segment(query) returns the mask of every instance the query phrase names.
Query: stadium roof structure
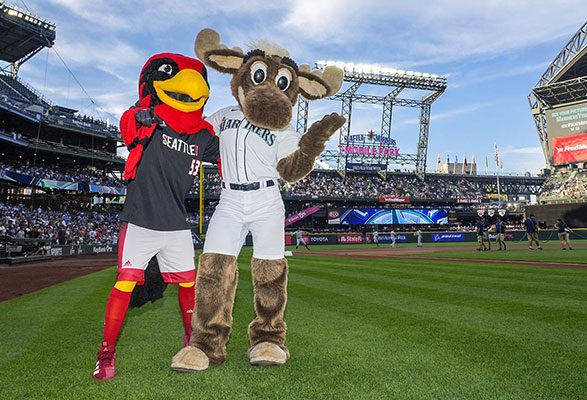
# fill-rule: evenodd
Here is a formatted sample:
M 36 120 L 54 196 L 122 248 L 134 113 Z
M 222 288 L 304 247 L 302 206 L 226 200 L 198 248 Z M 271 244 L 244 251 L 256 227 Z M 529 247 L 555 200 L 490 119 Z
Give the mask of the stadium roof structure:
M 587 20 L 565 46 L 546 70 L 528 96 L 533 118 L 538 132 L 546 162 L 548 167 L 552 167 L 551 155 L 545 110 L 552 108 L 581 101 L 587 100 Z
M 40 51 L 45 47 L 52 47 L 55 42 L 56 36 L 56 27 L 54 23 L 50 22 L 12 5 L 8 5 L 3 1 L 0 0 L 0 60 L 10 63 L 12 67 L 12 75 L 15 76 L 20 65 L 29 59 Z
M 387 168 L 390 164 L 415 165 L 417 175 L 423 178 L 426 170 L 426 164 L 430 115 L 431 104 L 444 92 L 447 86 L 447 78 L 433 74 L 385 68 L 374 65 L 356 64 L 333 61 L 318 61 L 315 66 L 322 71 L 328 66 L 333 65 L 343 70 L 344 74 L 344 82 L 351 83 L 350 87 L 328 98 L 342 101 L 342 116 L 346 118 L 347 122 L 339 131 L 339 145 L 357 144 L 363 146 L 367 143 L 351 143 L 347 140 L 350 132 L 352 103 L 356 102 L 383 105 L 381 136 L 387 144 L 379 145 L 381 147 L 391 148 L 391 123 L 393 106 L 412 107 L 421 109 L 419 121 L 420 125 L 417 147 L 417 154 L 404 154 L 392 156 L 387 155 L 359 154 L 343 154 L 339 151 L 325 150 L 320 157 L 323 161 L 336 161 L 338 170 L 346 170 L 349 156 L 353 163 L 383 165 Z M 299 134 L 303 134 L 307 130 L 308 108 L 308 101 L 300 97 L 298 101 L 297 123 L 296 129 Z M 374 85 L 390 87 L 388 93 L 383 96 L 357 94 L 360 85 Z M 425 95 L 420 99 L 399 98 L 398 95 L 405 89 L 422 90 L 432 92 Z

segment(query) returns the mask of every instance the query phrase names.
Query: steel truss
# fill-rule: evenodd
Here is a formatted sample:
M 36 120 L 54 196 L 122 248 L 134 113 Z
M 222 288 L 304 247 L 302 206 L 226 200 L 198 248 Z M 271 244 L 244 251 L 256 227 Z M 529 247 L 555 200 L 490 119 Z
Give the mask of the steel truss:
M 562 76 L 574 63 L 580 61 L 580 58 L 587 56 L 587 22 L 586 22 L 574 35 L 543 74 L 528 96 L 528 100 L 541 144 L 546 162 L 547 167 L 552 168 L 553 162 L 549 154 L 551 154 L 545 114 L 546 110 L 555 104 L 547 104 L 541 96 L 546 94 L 545 89 L 539 89 L 551 84 L 556 85 L 565 85 L 565 82 L 560 82 L 560 84 L 556 84 L 556 80 Z
M 347 161 L 362 163 L 381 164 L 389 165 L 393 164 L 414 165 L 418 176 L 423 179 L 425 175 L 431 104 L 446 90 L 446 79 L 441 77 L 426 79 L 410 76 L 389 76 L 382 74 L 349 73 L 345 71 L 344 81 L 352 83 L 346 90 L 329 97 L 330 100 L 341 101 L 341 114 L 347 121 L 339 131 L 339 145 L 356 145 L 369 146 L 370 142 L 347 142 L 345 138 L 351 133 L 352 103 L 382 104 L 381 137 L 386 139 L 391 140 L 393 106 L 421 108 L 420 114 L 419 135 L 417 145 L 417 154 L 402 154 L 398 156 L 354 154 L 350 155 L 330 150 L 323 152 L 319 159 L 323 161 L 336 161 L 337 169 L 346 170 Z M 301 135 L 307 131 L 308 109 L 308 102 L 300 97 L 298 101 L 296 130 Z M 381 96 L 358 94 L 358 88 L 363 85 L 370 85 L 389 86 L 394 88 L 386 95 Z M 433 91 L 420 100 L 401 98 L 396 97 L 406 88 Z M 391 148 L 390 144 L 378 144 L 377 147 L 384 147 Z

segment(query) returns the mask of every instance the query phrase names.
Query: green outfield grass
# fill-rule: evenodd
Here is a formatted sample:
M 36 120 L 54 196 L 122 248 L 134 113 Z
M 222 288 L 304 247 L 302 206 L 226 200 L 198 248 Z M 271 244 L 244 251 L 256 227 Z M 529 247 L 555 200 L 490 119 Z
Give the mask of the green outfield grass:
M 91 378 L 102 329 L 106 300 L 115 278 L 112 268 L 0 304 L 0 336 L 4 351 L 0 361 L 0 399 L 48 398 L 87 399 L 98 398 L 123 399 L 435 399 L 585 399 L 587 385 L 587 269 L 556 268 L 426 260 L 387 259 L 365 260 L 296 255 L 290 259 L 289 300 L 286 315 L 289 330 L 287 343 L 293 358 L 280 368 L 251 367 L 247 362 L 247 324 L 253 319 L 250 249 L 244 249 L 239 261 L 240 275 L 234 314 L 234 328 L 225 365 L 196 374 L 178 374 L 169 369 L 171 357 L 182 347 L 182 332 L 176 288 L 170 285 L 164 299 L 129 313 L 117 347 L 117 378 L 108 382 L 94 382 Z M 505 253 L 458 252 L 458 257 L 517 257 L 518 250 Z M 548 260 L 554 258 L 554 249 L 523 255 Z M 585 249 L 564 254 L 576 262 L 585 262 Z

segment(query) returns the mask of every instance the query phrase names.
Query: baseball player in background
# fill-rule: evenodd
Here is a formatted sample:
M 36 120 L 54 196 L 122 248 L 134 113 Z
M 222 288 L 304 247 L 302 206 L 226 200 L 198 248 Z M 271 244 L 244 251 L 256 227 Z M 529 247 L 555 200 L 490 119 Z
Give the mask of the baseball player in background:
M 293 234 L 293 235 L 296 239 L 296 251 L 301 243 L 302 244 L 307 248 L 305 249 L 310 250 L 303 236 L 304 233 L 307 233 L 298 228 Z
M 419 229 L 418 228 L 417 235 L 417 247 L 421 247 L 423 246 L 422 241 L 422 231 Z
M 391 247 L 394 248 L 395 248 L 396 240 L 396 234 L 393 228 L 390 234 L 391 242 Z
M 373 243 L 375 243 L 379 248 L 379 234 L 377 230 L 374 230 L 372 235 L 372 239 Z

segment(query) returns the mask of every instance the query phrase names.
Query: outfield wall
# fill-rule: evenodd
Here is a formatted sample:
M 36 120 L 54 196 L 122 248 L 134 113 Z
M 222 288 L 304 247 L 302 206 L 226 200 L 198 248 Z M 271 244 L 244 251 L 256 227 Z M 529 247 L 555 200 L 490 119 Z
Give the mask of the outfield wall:
M 310 245 L 343 244 L 351 244 L 372 243 L 372 233 L 365 234 L 354 232 L 350 233 L 338 233 L 308 234 L 303 236 L 306 242 Z M 423 232 L 422 239 L 424 243 L 458 242 L 477 242 L 477 237 L 476 232 L 466 232 L 442 231 L 440 232 Z M 408 232 L 396 232 L 396 243 L 417 243 L 417 235 L 412 231 Z M 505 234 L 505 238 L 507 242 L 512 242 L 521 241 L 526 244 L 526 235 L 525 231 L 518 231 L 510 231 Z M 550 230 L 543 230 L 539 232 L 539 240 L 558 240 L 557 232 Z M 570 238 L 572 240 L 587 239 L 587 229 L 575 229 Z M 379 237 L 379 243 L 391 243 L 390 232 L 380 232 Z M 295 245 L 296 241 L 290 234 L 286 234 L 285 239 L 285 245 Z M 252 246 L 252 238 L 249 234 L 246 239 L 245 246 Z M 494 233 L 489 233 L 490 240 L 495 241 L 496 238 Z
M 327 245 L 372 243 L 372 234 L 352 233 L 328 233 L 303 235 L 308 245 Z M 106 244 L 94 245 L 52 245 L 48 253 L 51 256 L 69 256 L 108 253 L 118 253 L 117 245 Z M 450 243 L 477 242 L 477 236 L 475 232 L 461 232 L 448 231 L 444 232 L 423 232 L 423 243 Z M 417 243 L 417 235 L 413 232 L 396 232 L 396 243 Z M 506 242 L 516 242 L 527 243 L 525 231 L 511 231 L 506 234 Z M 559 241 L 556 232 L 549 230 L 543 230 L 539 232 L 539 240 Z M 571 240 L 587 239 L 587 229 L 576 229 L 571 234 Z M 379 243 L 391 243 L 390 233 L 383 232 L 379 233 Z M 295 245 L 295 239 L 287 233 L 285 240 L 285 245 Z M 246 239 L 245 246 L 252 246 L 252 238 L 249 234 Z M 488 237 L 495 242 L 495 235 L 491 232 Z M 201 244 L 195 248 L 201 248 Z

